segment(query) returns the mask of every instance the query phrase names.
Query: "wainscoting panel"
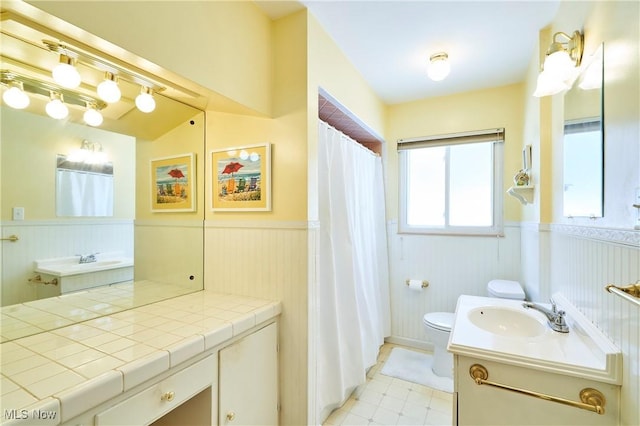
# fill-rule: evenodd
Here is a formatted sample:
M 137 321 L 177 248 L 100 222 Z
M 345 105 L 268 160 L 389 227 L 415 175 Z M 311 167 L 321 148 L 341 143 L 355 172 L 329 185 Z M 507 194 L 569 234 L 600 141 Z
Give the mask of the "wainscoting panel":
M 208 222 L 205 226 L 205 288 L 217 292 L 255 297 L 282 301 L 283 309 L 280 325 L 280 381 L 281 403 L 280 423 L 284 425 L 307 424 L 307 371 L 308 259 L 314 255 L 308 253 L 309 230 L 306 223 L 251 222 L 249 223 Z
M 125 256 L 133 257 L 133 242 L 134 236 L 132 220 L 95 219 L 82 220 L 67 219 L 69 220 L 35 221 L 11 221 L 2 223 L 2 236 L 17 235 L 20 239 L 15 242 L 3 241 L 2 254 L 2 306 L 20 303 L 36 299 L 40 285 L 27 281 L 35 275 L 33 271 L 35 260 L 72 256 L 82 254 L 122 251 Z
M 511 225 L 505 227 L 505 237 L 457 236 L 397 234 L 397 223 L 388 223 L 388 232 L 391 281 L 390 285 L 392 337 L 388 340 L 427 348 L 431 347 L 425 335 L 421 319 L 426 312 L 443 311 L 454 312 L 458 297 L 463 294 L 485 296 L 487 283 L 493 279 L 519 280 L 520 268 L 520 238 L 519 227 Z M 419 292 L 409 289 L 405 283 L 407 279 L 416 279 L 429 281 L 429 286 Z
M 550 235 L 550 283 L 552 292 L 561 292 L 620 348 L 623 354 L 623 381 L 621 395 L 621 425 L 640 425 L 640 411 L 637 404 L 640 399 L 640 308 L 614 294 L 606 292 L 604 288 L 607 284 L 626 285 L 634 283 L 640 279 L 640 232 L 635 231 L 606 230 L 594 228 L 561 226 L 551 226 Z

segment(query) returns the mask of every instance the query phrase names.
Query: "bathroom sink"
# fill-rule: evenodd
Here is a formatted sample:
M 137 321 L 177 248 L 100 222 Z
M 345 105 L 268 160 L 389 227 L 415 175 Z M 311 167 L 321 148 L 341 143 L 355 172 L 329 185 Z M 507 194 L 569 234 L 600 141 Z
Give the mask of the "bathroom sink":
M 125 257 L 118 252 L 97 255 L 97 261 L 85 263 L 79 263 L 79 256 L 73 256 L 62 258 L 39 260 L 35 261 L 35 272 L 47 274 L 58 277 L 73 275 L 86 274 L 124 268 L 130 268 L 134 266 L 133 258 Z
M 543 334 L 546 330 L 546 325 L 526 312 L 520 311 L 513 308 L 502 306 L 485 306 L 472 309 L 468 313 L 468 318 L 473 325 L 491 333 L 503 336 L 512 337 L 535 337 Z

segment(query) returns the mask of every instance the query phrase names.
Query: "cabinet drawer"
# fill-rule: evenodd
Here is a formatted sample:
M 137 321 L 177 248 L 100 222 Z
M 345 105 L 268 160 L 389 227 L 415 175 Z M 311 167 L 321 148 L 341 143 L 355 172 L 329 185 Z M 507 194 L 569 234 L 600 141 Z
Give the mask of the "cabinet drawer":
M 210 356 L 174 374 L 107 410 L 95 416 L 95 425 L 99 426 L 110 425 L 145 425 L 150 423 L 172 410 L 206 388 L 215 384 L 217 380 L 217 361 L 215 356 Z

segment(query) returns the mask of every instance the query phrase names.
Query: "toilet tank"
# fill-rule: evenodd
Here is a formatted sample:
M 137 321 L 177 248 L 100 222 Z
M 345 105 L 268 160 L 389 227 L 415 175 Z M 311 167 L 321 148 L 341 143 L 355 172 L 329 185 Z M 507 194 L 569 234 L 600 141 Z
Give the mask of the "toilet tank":
M 520 283 L 516 281 L 498 279 L 490 281 L 487 285 L 487 292 L 490 297 L 505 299 L 520 300 L 525 300 L 525 294 Z

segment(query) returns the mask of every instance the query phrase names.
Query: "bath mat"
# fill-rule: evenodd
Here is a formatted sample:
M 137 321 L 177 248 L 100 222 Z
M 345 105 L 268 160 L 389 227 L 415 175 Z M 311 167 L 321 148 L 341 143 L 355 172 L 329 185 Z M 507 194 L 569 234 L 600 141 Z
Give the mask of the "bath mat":
M 431 369 L 433 358 L 431 354 L 422 353 L 401 348 L 394 347 L 391 352 L 382 369 L 381 374 L 430 387 L 441 391 L 453 393 L 453 380 L 449 378 L 437 376 L 433 373 Z

